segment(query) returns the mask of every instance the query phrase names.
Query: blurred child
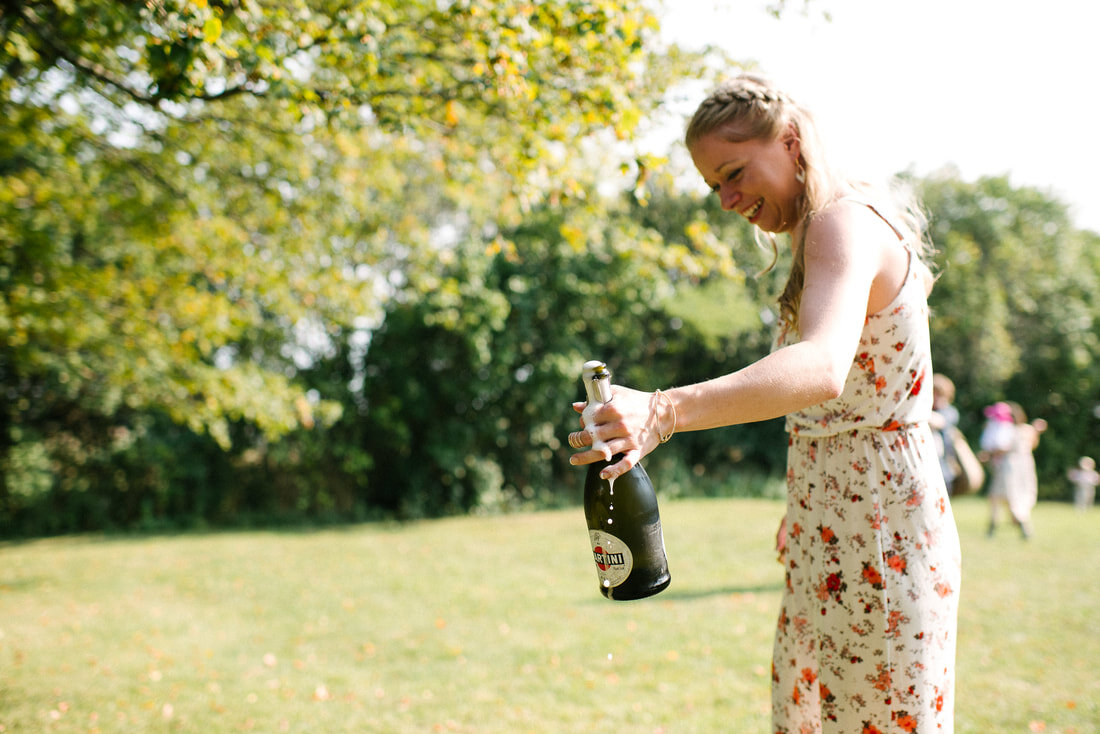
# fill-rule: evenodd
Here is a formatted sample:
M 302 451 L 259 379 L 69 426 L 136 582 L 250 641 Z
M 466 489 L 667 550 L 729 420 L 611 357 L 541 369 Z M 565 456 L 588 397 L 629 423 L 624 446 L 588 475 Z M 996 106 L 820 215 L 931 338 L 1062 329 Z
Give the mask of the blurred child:
M 1074 485 L 1074 495 L 1075 507 L 1080 511 L 1084 511 L 1091 507 L 1095 500 L 1095 490 L 1100 481 L 1100 474 L 1096 470 L 1095 460 L 1086 456 L 1080 458 L 1076 467 L 1067 471 L 1067 476 Z

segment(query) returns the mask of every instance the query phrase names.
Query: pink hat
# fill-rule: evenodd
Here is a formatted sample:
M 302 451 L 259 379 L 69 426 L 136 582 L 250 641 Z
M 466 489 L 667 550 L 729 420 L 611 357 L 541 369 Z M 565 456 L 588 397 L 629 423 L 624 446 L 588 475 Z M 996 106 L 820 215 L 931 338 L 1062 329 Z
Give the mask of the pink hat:
M 1011 408 L 1006 402 L 997 402 L 984 409 L 984 415 L 991 420 L 1003 422 L 1013 422 L 1013 413 Z

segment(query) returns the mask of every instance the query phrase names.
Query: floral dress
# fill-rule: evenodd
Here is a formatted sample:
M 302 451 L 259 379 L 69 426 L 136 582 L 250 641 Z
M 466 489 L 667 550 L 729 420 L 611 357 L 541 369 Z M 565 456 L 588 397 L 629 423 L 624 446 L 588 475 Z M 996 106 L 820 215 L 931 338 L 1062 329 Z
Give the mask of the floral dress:
M 789 416 L 786 588 L 777 627 L 772 666 L 773 730 L 778 734 L 830 734 L 927 733 L 952 731 L 957 608 L 961 565 L 958 537 L 928 420 L 932 401 L 932 374 L 926 293 L 911 251 L 909 274 L 891 305 L 868 317 L 842 396 Z

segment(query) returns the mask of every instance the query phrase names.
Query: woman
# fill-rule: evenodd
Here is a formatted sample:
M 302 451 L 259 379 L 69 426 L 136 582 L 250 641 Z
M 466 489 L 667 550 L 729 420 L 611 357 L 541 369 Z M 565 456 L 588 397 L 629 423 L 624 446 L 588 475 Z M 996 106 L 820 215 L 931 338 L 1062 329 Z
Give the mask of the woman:
M 786 416 L 789 435 L 787 513 L 776 540 L 786 567 L 786 586 L 773 650 L 773 729 L 777 732 L 947 732 L 952 731 L 956 618 L 960 571 L 958 539 L 928 422 L 932 401 L 927 295 L 933 278 L 921 259 L 926 249 L 915 219 L 871 203 L 860 188 L 834 176 L 824 161 L 811 115 L 764 79 L 746 74 L 724 85 L 703 101 L 689 124 L 685 138 L 695 166 L 727 210 L 739 214 L 767 234 L 789 234 L 794 263 L 780 301 L 781 329 L 773 352 L 751 365 L 705 382 L 648 394 L 615 385 L 612 401 L 595 411 L 570 438 L 574 464 L 587 464 L 603 457 L 589 447 L 596 436 L 624 459 L 604 470 L 608 478 L 620 476 L 675 431 L 699 430 Z
M 980 441 L 982 450 L 991 467 L 991 477 L 988 494 L 990 505 L 989 537 L 994 535 L 999 518 L 1001 505 L 1007 505 L 1013 523 L 1017 525 L 1024 539 L 1030 538 L 1032 531 L 1031 513 L 1037 503 L 1038 485 L 1036 468 L 1033 452 L 1039 443 L 1040 436 L 1047 428 L 1046 420 L 1040 419 L 1029 423 L 1024 409 L 1016 402 L 997 402 L 985 409 L 984 413 L 987 419 Z

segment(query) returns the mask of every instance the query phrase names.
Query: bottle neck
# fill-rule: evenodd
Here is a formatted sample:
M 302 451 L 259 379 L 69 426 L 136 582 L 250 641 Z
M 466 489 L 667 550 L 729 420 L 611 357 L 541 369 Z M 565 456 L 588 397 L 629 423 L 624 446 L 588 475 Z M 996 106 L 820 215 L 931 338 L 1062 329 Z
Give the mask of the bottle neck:
M 611 402 L 611 373 L 604 363 L 594 360 L 584 364 L 583 375 L 584 386 L 589 404 L 599 404 Z

